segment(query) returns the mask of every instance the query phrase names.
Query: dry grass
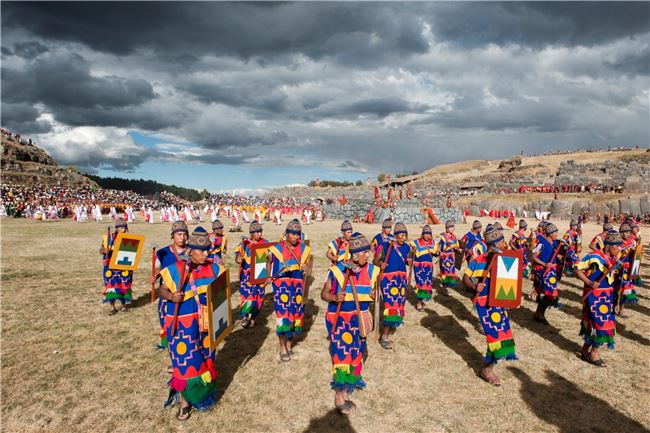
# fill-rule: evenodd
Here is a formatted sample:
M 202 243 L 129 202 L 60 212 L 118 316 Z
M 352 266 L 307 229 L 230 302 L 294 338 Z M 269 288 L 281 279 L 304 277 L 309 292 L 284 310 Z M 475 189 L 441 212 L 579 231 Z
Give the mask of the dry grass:
M 499 365 L 503 386 L 497 390 L 476 377 L 485 348 L 485 339 L 475 330 L 478 324 L 469 300 L 459 291 L 449 298 L 436 297 L 421 314 L 408 304 L 405 324 L 396 335 L 396 351 L 386 352 L 372 341 L 364 373 L 369 388 L 355 396 L 360 409 L 349 418 L 339 417 L 332 409 L 333 394 L 329 390 L 330 368 L 323 314 L 325 306 L 319 297 L 327 264 L 324 254 L 324 243 L 338 234 L 339 222 L 332 221 L 305 227 L 316 253 L 315 278 L 310 294 L 306 335 L 296 348 L 297 357 L 286 365 L 279 362 L 271 302 L 266 303 L 261 325 L 254 329 L 236 328 L 217 355 L 221 400 L 212 412 L 195 414 L 184 425 L 175 420 L 173 411 L 164 410 L 167 354 L 153 349 L 158 337 L 156 310 L 149 302 L 147 259 L 135 277 L 136 309 L 109 318 L 108 308 L 99 303 L 102 284 L 98 248 L 104 224 L 40 223 L 10 219 L 2 221 L 2 431 L 121 432 L 148 431 L 301 432 L 305 431 L 516 432 L 644 431 L 648 424 L 650 345 L 648 323 L 650 303 L 647 283 L 640 291 L 641 303 L 629 310 L 630 316 L 619 329 L 617 350 L 604 353 L 611 367 L 601 370 L 578 360 L 579 290 L 574 279 L 560 286 L 565 309 L 551 311 L 548 316 L 554 328 L 545 329 L 531 320 L 533 305 L 528 301 L 511 315 L 520 362 Z M 168 238 L 168 226 L 133 224 L 131 230 L 161 244 Z M 281 229 L 266 224 L 265 237 L 277 238 Z M 356 227 L 367 235 L 375 235 L 378 225 Z M 585 239 L 596 233 L 596 226 L 587 226 Z M 231 248 L 239 242 L 238 236 L 229 234 Z M 647 265 L 643 270 L 646 281 L 650 281 Z M 418 234 L 419 228 L 411 225 L 411 234 Z

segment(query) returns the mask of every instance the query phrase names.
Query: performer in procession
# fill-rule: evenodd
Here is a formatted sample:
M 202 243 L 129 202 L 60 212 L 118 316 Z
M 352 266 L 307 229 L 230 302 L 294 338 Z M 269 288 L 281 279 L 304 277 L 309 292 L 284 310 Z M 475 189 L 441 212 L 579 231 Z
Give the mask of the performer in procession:
M 299 220 L 293 219 L 287 224 L 285 238 L 269 249 L 267 264 L 267 285 L 272 283 L 274 298 L 274 306 L 276 318 L 276 333 L 279 339 L 280 351 L 280 359 L 284 362 L 289 362 L 294 353 L 292 349 L 293 338 L 302 332 L 304 313 L 303 296 L 305 288 L 305 272 L 311 251 L 309 247 L 301 239 L 302 232 Z
M 394 236 L 391 234 L 392 228 L 392 222 L 389 217 L 382 222 L 382 227 L 381 232 L 372 239 L 371 246 L 374 255 L 376 255 L 379 247 L 382 247 L 384 251 L 386 251 L 390 242 L 394 240 Z
M 454 233 L 455 225 L 452 220 L 447 220 L 445 224 L 445 232 L 440 234 L 438 239 L 436 253 L 440 255 L 439 264 L 440 268 L 441 286 L 440 292 L 444 295 L 449 296 L 448 287 L 456 287 L 456 279 L 457 279 L 455 263 L 455 252 L 461 252 L 460 244 Z
M 637 246 L 642 244 L 642 240 L 640 234 L 640 227 L 638 222 L 634 219 L 630 219 L 628 223 L 631 229 L 631 237 L 635 242 Z M 638 286 L 642 283 L 641 279 L 641 275 L 640 273 L 636 276 L 636 280 L 631 282 Z
M 433 292 L 434 255 L 435 245 L 432 236 L 432 230 L 429 225 L 425 225 L 422 229 L 421 237 L 411 242 L 413 254 L 413 271 L 416 287 L 416 297 L 417 301 L 415 307 L 417 311 L 422 311 L 424 307 L 425 302 L 431 300 Z
M 518 230 L 514 232 L 511 239 L 509 243 L 509 248 L 516 250 L 518 249 L 523 250 L 523 278 L 525 279 L 529 277 L 530 273 L 530 263 L 527 252 L 527 237 L 525 233 L 527 227 L 527 223 L 525 220 L 521 219 L 518 224 Z
M 328 246 L 328 250 L 326 252 L 326 257 L 330 260 L 332 265 L 342 261 L 349 261 L 349 243 L 352 236 L 353 229 L 351 224 L 348 220 L 344 220 L 341 226 L 341 230 L 342 236 L 339 237 L 331 241 Z
M 536 274 L 537 285 L 535 286 L 537 293 L 537 301 L 538 305 L 534 316 L 535 320 L 546 325 L 550 325 L 545 317 L 545 313 L 548 307 L 557 307 L 559 302 L 559 296 L 557 288 L 558 281 L 556 272 L 558 259 L 557 252 L 559 250 L 561 241 L 557 240 L 558 230 L 556 225 L 552 223 L 547 223 L 544 228 L 545 236 L 538 238 L 538 243 L 533 251 L 532 259 L 534 264 L 533 268 Z
M 468 263 L 470 258 L 472 249 L 475 243 L 479 240 L 481 240 L 481 233 L 482 225 L 480 221 L 474 220 L 472 224 L 472 229 L 463 236 L 460 241 L 460 246 L 464 251 L 465 259 Z
M 366 385 L 361 375 L 366 347 L 366 336 L 372 329 L 363 328 L 367 332 L 363 336 L 362 327 L 368 325 L 370 316 L 369 304 L 375 297 L 376 282 L 380 272 L 379 267 L 369 263 L 370 251 L 371 247 L 366 238 L 358 232 L 351 237 L 349 250 L 351 266 L 344 262 L 338 262 L 329 269 L 320 298 L 328 303 L 325 320 L 330 342 L 330 355 L 332 362 L 332 376 L 331 387 L 335 392 L 335 406 L 340 413 L 347 414 L 356 409 L 356 405 L 350 398 L 350 394 L 356 389 L 363 389 Z
M 580 260 L 577 252 L 578 248 L 579 236 L 578 230 L 579 226 L 577 220 L 571 220 L 570 225 L 570 229 L 564 234 L 563 239 L 567 246 L 567 251 L 566 251 L 564 272 L 569 276 L 573 275 L 575 266 Z
M 582 301 L 583 305 L 580 333 L 584 340 L 581 350 L 581 358 L 588 363 L 601 367 L 606 367 L 607 365 L 600 355 L 599 348 L 605 344 L 610 349 L 614 348 L 615 342 L 616 327 L 613 302 L 614 292 L 613 286 L 616 274 L 621 271 L 617 267 L 617 262 L 623 240 L 622 236 L 614 230 L 609 230 L 606 234 L 603 245 L 603 249 L 595 249 L 584 257 L 576 266 L 576 275 L 584 284 Z
M 170 394 L 180 393 L 180 407 L 176 416 L 178 420 L 185 421 L 190 417 L 192 409 L 203 411 L 211 408 L 216 402 L 216 387 L 215 380 L 217 373 L 215 363 L 215 352 L 211 350 L 207 324 L 207 292 L 211 283 L 227 270 L 222 266 L 207 259 L 211 242 L 207 231 L 199 226 L 193 231 L 186 244 L 189 254 L 189 261 L 180 261 L 161 270 L 163 282 L 160 288 L 160 296 L 166 301 L 165 324 L 173 373 L 169 382 Z M 177 316 L 174 315 L 176 304 L 179 308 Z
M 184 221 L 179 220 L 174 222 L 171 229 L 171 244 L 156 251 L 156 257 L 154 275 L 150 277 L 149 284 L 154 284 L 160 277 L 162 269 L 175 264 L 181 260 L 181 256 L 186 252 L 186 244 L 189 234 L 188 227 Z M 159 302 L 158 309 L 160 328 L 160 347 L 167 348 L 168 344 L 166 332 L 164 326 L 165 321 L 166 303 L 165 299 L 159 296 Z
M 603 231 L 595 236 L 589 244 L 589 248 L 593 251 L 600 250 L 602 251 L 604 248 L 604 241 L 606 237 L 607 232 L 613 229 L 613 224 L 609 222 L 605 222 L 603 226 Z
M 377 250 L 373 260 L 373 264 L 380 267 L 382 274 L 380 282 L 382 291 L 383 303 L 383 332 L 379 342 L 383 349 L 392 349 L 395 344 L 387 337 L 402 324 L 405 313 L 404 307 L 406 301 L 407 279 L 407 270 L 412 264 L 412 253 L 411 246 L 407 243 L 408 233 L 406 227 L 403 223 L 399 222 L 395 224 L 394 236 L 395 240 L 390 242 L 385 250 L 381 244 Z
M 249 229 L 250 239 L 243 239 L 235 253 L 235 261 L 240 267 L 240 315 L 242 327 L 247 328 L 255 326 L 255 319 L 261 311 L 264 299 L 265 291 L 265 284 L 259 284 L 253 285 L 250 283 L 251 273 L 251 248 L 257 244 L 269 242 L 263 238 L 262 224 L 254 220 L 250 225 Z
M 217 219 L 212 224 L 212 229 L 213 231 L 210 235 L 211 244 L 208 258 L 213 261 L 222 265 L 224 264 L 224 258 L 227 252 L 227 238 L 224 234 L 224 226 L 222 222 Z
M 488 306 L 489 289 L 491 276 L 488 270 L 489 262 L 494 255 L 508 248 L 502 232 L 492 227 L 488 232 L 486 228 L 485 240 L 488 250 L 469 263 L 463 276 L 463 284 L 467 287 L 472 288 L 475 294 L 474 303 L 481 325 L 487 341 L 487 351 L 484 359 L 485 365 L 481 372 L 481 378 L 495 386 L 500 386 L 501 382 L 494 370 L 498 362 L 502 360 L 517 360 L 515 349 L 515 344 L 510 324 L 508 311 L 504 308 Z
M 618 310 L 618 316 L 625 319 L 629 316 L 624 312 L 626 304 L 638 302 L 637 294 L 630 274 L 632 270 L 632 266 L 637 245 L 633 235 L 632 230 L 629 224 L 624 223 L 620 226 L 619 231 L 623 241 L 619 248 L 620 251 L 618 256 L 622 264 L 620 271 L 617 275 L 614 286 L 615 290 L 614 295 L 614 311 Z
M 118 234 L 123 233 L 128 233 L 128 223 L 122 218 L 118 218 L 115 223 L 115 231 L 110 236 L 106 235 L 105 241 L 99 249 L 99 254 L 103 255 L 103 276 L 105 288 L 102 294 L 104 298 L 103 303 L 110 303 L 111 307 L 110 315 L 114 315 L 118 311 L 115 306 L 116 300 L 121 303 L 123 311 L 127 312 L 132 301 L 132 293 L 133 271 L 125 271 L 108 269 L 113 252 L 115 240 Z

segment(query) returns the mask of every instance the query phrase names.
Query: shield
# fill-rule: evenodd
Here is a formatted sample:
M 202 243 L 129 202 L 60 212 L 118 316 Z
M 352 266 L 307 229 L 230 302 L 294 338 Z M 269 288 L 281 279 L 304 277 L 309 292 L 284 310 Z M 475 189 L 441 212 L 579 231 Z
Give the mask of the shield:
M 454 254 L 454 265 L 457 270 L 459 270 L 461 269 L 464 257 L 464 255 L 462 251 L 458 252 L 459 251 L 455 251 Z
M 278 243 L 276 242 L 269 242 L 267 243 L 260 243 L 256 244 L 251 247 L 251 263 L 250 284 L 253 285 L 263 284 L 270 275 L 267 275 L 266 269 L 266 265 L 268 254 L 268 249 Z
M 232 330 L 234 326 L 232 316 L 232 308 L 230 298 L 230 285 L 229 270 L 224 271 L 218 278 L 211 283 L 207 295 L 208 326 L 211 350 L 216 350 L 217 346 L 221 343 Z
M 523 288 L 522 280 L 523 272 L 523 251 L 519 249 L 515 250 L 506 250 L 496 255 L 494 259 L 490 271 L 490 281 L 488 305 L 492 307 L 517 308 L 520 307 Z
M 566 255 L 567 249 L 565 245 L 561 245 L 558 253 L 557 262 L 557 270 L 556 268 L 557 280 L 558 282 L 562 279 L 564 267 L 565 267 L 566 259 Z
M 144 235 L 125 233 L 119 233 L 116 237 L 111 258 L 109 265 L 109 269 L 125 271 L 133 271 L 137 269 L 141 258 L 145 239 Z
M 640 264 L 642 259 L 643 253 L 643 246 L 640 242 L 636 248 L 633 255 L 632 260 L 632 265 L 631 269 L 630 278 L 633 282 L 634 281 L 639 278 L 640 268 Z

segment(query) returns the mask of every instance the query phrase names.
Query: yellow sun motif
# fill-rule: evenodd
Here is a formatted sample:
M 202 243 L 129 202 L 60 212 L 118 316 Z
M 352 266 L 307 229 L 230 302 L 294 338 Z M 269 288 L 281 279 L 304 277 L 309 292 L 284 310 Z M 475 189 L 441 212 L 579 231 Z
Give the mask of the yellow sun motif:
M 491 320 L 495 323 L 499 323 L 501 320 L 501 316 L 499 312 L 493 312 L 491 315 Z
M 281 294 L 280 298 L 281 302 L 285 303 L 288 302 L 288 296 L 285 294 Z
M 128 276 L 129 272 L 127 271 L 122 271 L 121 275 L 122 273 L 122 277 L 123 275 L 124 277 Z
M 184 342 L 180 342 L 176 347 L 176 352 L 180 355 L 184 355 L 186 352 L 187 348 L 185 343 Z
M 296 297 L 296 301 L 299 305 L 300 304 L 302 303 L 302 299 L 303 299 L 301 295 L 297 295 Z
M 106 278 L 107 277 L 110 277 L 112 273 L 110 273 L 112 272 L 107 270 L 105 273 Z
M 396 295 L 400 292 L 399 291 L 397 287 L 392 287 L 390 291 L 391 295 L 395 296 Z
M 603 304 L 604 305 L 600 305 L 599 308 L 600 313 L 604 314 L 608 313 L 609 309 L 608 306 Z
M 404 296 L 406 291 L 405 288 L 402 288 L 401 291 L 401 295 Z
M 344 332 L 342 336 L 342 340 L 347 344 L 350 344 L 352 341 L 352 335 L 348 332 Z
M 210 337 L 206 335 L 203 340 L 203 347 L 205 348 L 209 348 L 210 346 Z
M 555 284 L 557 280 L 556 279 L 555 277 L 551 277 L 550 279 L 549 277 L 549 281 L 551 284 Z

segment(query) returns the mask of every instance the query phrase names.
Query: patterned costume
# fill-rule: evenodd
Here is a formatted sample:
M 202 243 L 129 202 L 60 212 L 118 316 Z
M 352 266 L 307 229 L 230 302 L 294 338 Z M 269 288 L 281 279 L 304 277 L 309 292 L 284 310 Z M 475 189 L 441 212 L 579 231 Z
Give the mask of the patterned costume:
M 351 279 L 353 279 L 358 296 L 360 311 L 367 311 L 371 300 L 370 294 L 381 269 L 371 264 L 367 264 L 355 273 L 351 271 L 345 290 L 345 299 L 341 306 L 337 322 L 335 323 L 336 318 L 337 302 L 329 302 L 325 318 L 327 330 L 330 337 L 330 354 L 332 361 L 332 377 L 331 388 L 335 390 L 344 390 L 351 393 L 355 388 L 362 389 L 365 385 L 361 375 L 364 353 L 366 349 L 366 339 L 361 337 L 359 326 L 359 322 Z M 339 263 L 329 269 L 327 276 L 332 288 L 332 294 L 340 293 L 345 280 L 346 267 Z
M 250 314 L 251 318 L 255 318 L 261 310 L 263 304 L 265 292 L 265 284 L 250 285 L 251 257 L 251 247 L 257 243 L 264 243 L 269 242 L 263 238 L 256 242 L 250 239 L 243 240 L 241 244 L 235 252 L 235 257 L 241 257 L 243 260 L 241 264 L 240 283 L 240 317 L 244 317 Z
M 211 237 L 211 244 L 208 259 L 214 262 L 222 265 L 224 264 L 222 255 L 224 250 L 227 248 L 227 237 L 222 235 L 220 236 Z
M 512 236 L 511 242 L 515 249 L 519 249 L 523 250 L 523 278 L 528 278 L 531 268 L 527 252 L 527 238 L 525 234 L 525 230 L 521 229 L 514 232 Z
M 569 246 L 566 251 L 565 262 L 565 271 L 571 271 L 574 267 L 580 260 L 577 250 L 578 247 L 579 235 L 577 231 L 573 229 L 569 229 L 562 238 Z
M 207 327 L 207 291 L 210 284 L 226 271 L 223 266 L 209 261 L 206 264 L 190 269 L 190 265 L 179 262 L 162 270 L 161 275 L 164 283 L 173 294 L 181 284 L 181 275 L 184 266 L 186 278 L 183 285 L 184 299 L 179 308 L 176 333 L 172 336 L 175 302 L 166 302 L 165 326 L 173 369 L 172 378 L 168 383 L 171 389 L 181 394 L 196 410 L 207 410 L 216 403 L 216 383 L 215 352 L 210 350 L 210 340 Z
M 636 248 L 636 243 L 632 236 L 628 236 L 620 247 L 619 258 L 623 264 L 621 272 L 617 276 L 615 284 L 616 292 L 615 290 L 614 305 L 618 305 L 619 302 L 623 304 L 628 303 L 638 303 L 638 297 L 634 285 L 630 278 L 630 274 Z
M 441 234 L 437 243 L 440 256 L 440 274 L 442 278 L 442 282 L 443 286 L 451 287 L 455 287 L 457 275 L 456 274 L 454 249 L 460 247 L 459 242 L 453 233 L 445 233 L 441 233 Z
M 385 326 L 397 327 L 402 324 L 405 313 L 404 309 L 406 298 L 407 274 L 407 259 L 411 249 L 410 245 L 406 243 L 400 246 L 394 241 L 388 253 L 388 259 L 387 266 L 382 275 L 381 280 L 382 293 L 384 309 L 383 313 Z M 385 260 L 386 251 L 382 250 L 382 258 Z
M 387 251 L 390 242 L 394 240 L 394 236 L 390 235 L 386 237 L 381 232 L 372 239 L 371 243 L 371 247 L 373 254 L 377 254 L 379 250 L 380 246 L 384 252 Z
M 536 276 L 536 281 L 535 290 L 540 294 L 537 298 L 537 302 L 545 306 L 558 306 L 559 297 L 557 287 L 557 257 L 555 257 L 548 268 L 535 264 L 534 269 Z M 538 236 L 538 242 L 533 252 L 535 254 L 539 253 L 538 258 L 545 263 L 549 263 L 556 249 L 558 248 L 560 241 L 556 239 L 552 244 L 543 236 Z
M 596 249 L 601 251 L 604 250 L 604 243 L 605 237 L 607 233 L 605 230 L 604 232 L 597 234 L 592 240 L 590 244 L 595 244 Z
M 583 290 L 583 306 L 580 333 L 586 343 L 598 348 L 606 343 L 609 349 L 614 348 L 614 339 L 616 332 L 616 326 L 613 308 L 613 285 L 615 276 L 605 277 L 596 290 L 585 286 Z M 615 264 L 615 260 L 606 255 L 600 250 L 586 255 L 575 267 L 584 272 L 590 281 L 596 281 Z
M 172 244 L 156 251 L 157 265 L 156 267 L 162 270 L 181 261 L 181 260 Z M 167 334 L 165 328 L 166 300 L 161 297 L 159 297 L 158 311 L 160 327 L 160 346 L 167 349 L 168 345 Z
M 487 271 L 488 262 L 486 253 L 480 255 L 470 262 L 464 274 L 473 279 L 474 284 L 481 277 L 486 286 L 477 294 L 474 300 L 475 307 L 483 330 L 485 334 L 487 342 L 487 351 L 484 359 L 487 363 L 492 364 L 504 359 L 509 360 L 516 360 L 515 344 L 510 325 L 509 317 L 507 309 L 500 307 L 491 307 L 487 305 L 489 295 L 490 277 Z
M 113 270 L 109 268 L 110 261 L 112 256 L 115 240 L 117 236 L 117 232 L 113 232 L 109 237 L 105 234 L 103 244 L 109 251 L 104 255 L 103 262 L 103 276 L 105 288 L 102 294 L 104 303 L 118 300 L 121 304 L 126 305 L 131 304 L 132 298 L 132 286 L 133 272 L 129 271 Z
M 276 334 L 279 336 L 283 335 L 289 338 L 301 332 L 304 315 L 303 297 L 304 287 L 304 273 L 300 269 L 302 265 L 306 264 L 311 252 L 310 248 L 301 241 L 294 247 L 284 240 L 269 248 L 269 252 L 272 256 L 272 266 L 271 275 L 279 274 L 272 284 L 274 296 L 274 306 L 276 318 Z M 283 272 L 277 274 L 284 267 Z
M 411 245 L 414 249 L 413 271 L 416 285 L 416 296 L 418 300 L 429 300 L 432 298 L 433 288 L 432 284 L 433 280 L 433 253 L 435 246 L 433 240 L 426 241 L 422 238 L 412 241 Z
M 465 258 L 468 263 L 471 259 L 472 253 L 472 249 L 477 242 L 482 240 L 481 233 L 475 233 L 470 230 L 461 238 L 461 242 L 465 245 Z
M 328 245 L 328 249 L 337 257 L 337 263 L 349 260 L 349 242 L 342 237 L 338 237 L 330 242 Z

